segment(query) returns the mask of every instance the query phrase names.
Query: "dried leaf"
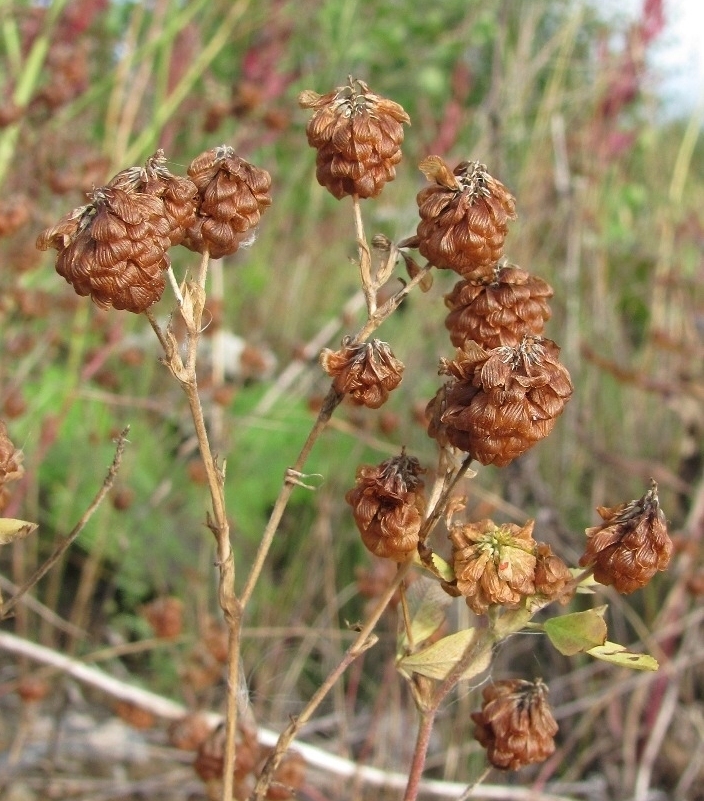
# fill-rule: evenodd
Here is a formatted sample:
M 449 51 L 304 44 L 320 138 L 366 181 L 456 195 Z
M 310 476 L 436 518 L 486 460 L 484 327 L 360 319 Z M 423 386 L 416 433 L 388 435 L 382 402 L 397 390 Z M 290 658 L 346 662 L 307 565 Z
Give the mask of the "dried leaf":
M 476 636 L 481 636 L 475 629 L 471 628 L 448 636 L 420 651 L 400 659 L 397 663 L 398 670 L 409 679 L 412 673 L 417 673 L 434 679 L 443 680 L 462 657 Z M 461 679 L 468 679 L 474 677 L 488 668 L 491 662 L 491 646 L 487 641 L 479 648 L 472 662 L 462 675 Z
M 431 155 L 422 160 L 419 164 L 419 170 L 425 175 L 428 180 L 434 181 L 441 185 L 453 190 L 459 189 L 459 184 L 456 178 L 448 166 L 441 157 L 435 155 Z
M 591 656 L 618 666 L 638 670 L 656 671 L 660 665 L 651 655 L 630 652 L 623 646 L 619 644 L 607 641 L 600 645 L 587 651 Z
M 603 616 L 607 607 L 605 605 L 595 609 L 564 615 L 547 620 L 544 624 L 544 629 L 555 648 L 561 653 L 568 656 L 600 646 L 606 642 L 607 628 Z
M 20 539 L 22 539 L 33 533 L 39 526 L 35 523 L 17 519 L 5 518 L 0 518 L 0 545 L 5 545 Z

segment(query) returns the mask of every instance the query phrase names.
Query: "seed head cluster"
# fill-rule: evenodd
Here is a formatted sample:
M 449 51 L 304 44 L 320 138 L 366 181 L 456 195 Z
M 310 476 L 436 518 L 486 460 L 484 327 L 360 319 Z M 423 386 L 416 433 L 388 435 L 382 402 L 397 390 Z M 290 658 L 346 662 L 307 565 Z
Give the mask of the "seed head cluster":
M 505 466 L 549 434 L 573 391 L 569 375 L 558 359 L 559 349 L 551 340 L 525 335 L 517 347 L 503 346 L 486 350 L 471 340 L 457 351 L 454 360 L 441 360 L 441 371 L 453 379 L 432 399 L 427 409 L 430 419 L 429 434 L 441 444 L 449 444 L 464 451 L 483 464 Z
M 22 452 L 15 447 L 9 437 L 5 423 L 0 418 L 0 514 L 4 511 L 10 499 L 10 492 L 7 485 L 22 478 L 24 474 L 24 468 L 22 464 L 23 458 Z
M 314 113 L 306 128 L 309 145 L 317 150 L 316 163 L 316 176 L 319 183 L 326 188 L 338 199 L 348 195 L 355 195 L 361 198 L 372 198 L 378 196 L 387 182 L 395 179 L 395 166 L 401 159 L 401 145 L 404 137 L 403 124 L 410 124 L 410 117 L 399 104 L 373 93 L 364 81 L 350 77 L 348 85 L 339 87 L 324 96 L 311 91 L 304 91 L 299 97 L 299 104 L 304 108 L 313 109 Z
M 612 585 L 619 593 L 628 594 L 648 584 L 656 573 L 667 568 L 672 552 L 672 543 L 668 535 L 665 516 L 659 505 L 657 484 L 653 481 L 649 490 L 639 499 L 613 507 L 598 507 L 598 511 L 603 520 L 602 524 L 586 530 L 587 542 L 586 550 L 579 563 L 582 567 L 593 566 L 595 580 L 605 585 Z
M 170 268 L 169 248 L 179 244 L 200 252 L 207 250 L 214 259 L 234 253 L 247 235 L 259 222 L 262 212 L 272 203 L 269 195 L 270 177 L 266 171 L 257 169 L 236 155 L 230 146 L 223 145 L 198 156 L 189 167 L 189 178 L 173 175 L 168 169 L 163 151 L 159 150 L 141 167 L 128 168 L 115 175 L 105 186 L 95 189 L 89 196 L 89 203 L 71 211 L 37 237 L 37 247 L 41 250 L 52 248 L 58 251 L 56 269 L 73 287 L 78 295 L 88 296 L 102 309 L 114 308 L 139 313 L 144 312 L 160 299 L 165 287 L 165 271 Z
M 357 470 L 355 487 L 346 493 L 345 499 L 352 507 L 354 518 L 365 545 L 374 555 L 401 561 L 416 549 L 425 507 L 423 491 L 424 483 L 419 477 L 424 471 L 417 460 L 403 453 L 376 466 L 361 465 Z
M 393 354 L 387 343 L 375 339 L 370 342 L 357 344 L 343 344 L 342 350 L 334 351 L 325 348 L 321 353 L 320 363 L 327 374 L 333 377 L 333 386 L 338 393 L 350 395 L 354 402 L 360 405 L 375 409 L 383 405 L 389 397 L 389 393 L 399 385 L 402 379 L 404 366 Z
M 484 688 L 482 710 L 471 715 L 475 725 L 475 737 L 486 750 L 489 761 L 494 767 L 506 770 L 517 770 L 529 764 L 542 762 L 555 752 L 554 736 L 559 729 L 547 701 L 547 686 L 541 681 L 533 682 L 517 679 L 496 681 Z
M 449 537 L 452 544 L 452 563 L 456 579 L 455 584 L 457 593 L 463 596 L 468 606 L 477 614 L 485 614 L 491 605 L 500 605 L 507 608 L 518 608 L 528 598 L 539 594 L 542 600 L 570 599 L 566 587 L 572 577 L 565 563 L 551 551 L 549 545 L 533 540 L 534 520 L 522 526 L 511 524 L 498 525 L 488 518 L 474 523 L 456 524 L 451 527 Z

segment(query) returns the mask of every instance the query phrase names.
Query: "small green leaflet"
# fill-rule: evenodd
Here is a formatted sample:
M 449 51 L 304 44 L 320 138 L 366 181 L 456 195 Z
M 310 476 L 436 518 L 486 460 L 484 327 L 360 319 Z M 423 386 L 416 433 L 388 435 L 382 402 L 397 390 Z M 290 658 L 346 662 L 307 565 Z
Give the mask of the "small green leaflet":
M 656 671 L 659 666 L 658 662 L 652 656 L 645 654 L 639 654 L 627 651 L 625 647 L 613 642 L 606 641 L 601 645 L 586 651 L 595 658 L 620 666 L 636 670 Z
M 22 539 L 33 533 L 38 527 L 36 523 L 16 519 L 6 518 L 0 518 L 0 545 L 6 545 L 17 540 Z
M 603 616 L 608 606 L 604 605 L 590 610 L 564 615 L 547 620 L 544 624 L 544 629 L 554 647 L 562 654 L 569 656 L 605 645 L 607 634 L 607 628 Z
M 412 673 L 417 673 L 430 678 L 441 680 L 445 678 L 461 658 L 476 636 L 482 636 L 476 633 L 476 629 L 471 628 L 448 636 L 420 651 L 402 658 L 397 663 L 397 668 L 405 677 L 410 678 Z M 468 679 L 474 677 L 488 668 L 491 662 L 491 643 L 485 642 L 478 651 L 472 663 L 462 675 L 462 679 Z
M 429 638 L 444 621 L 446 610 L 452 602 L 451 597 L 441 589 L 437 581 L 421 575 L 406 591 L 406 598 L 410 621 L 411 637 L 412 642 L 416 646 Z M 398 655 L 403 654 L 409 647 L 409 639 L 404 628 L 399 634 L 398 645 Z
M 445 581 L 450 582 L 454 581 L 455 575 L 452 566 L 435 552 L 430 552 L 429 561 L 423 561 L 417 552 L 414 556 L 414 563 L 432 573 Z

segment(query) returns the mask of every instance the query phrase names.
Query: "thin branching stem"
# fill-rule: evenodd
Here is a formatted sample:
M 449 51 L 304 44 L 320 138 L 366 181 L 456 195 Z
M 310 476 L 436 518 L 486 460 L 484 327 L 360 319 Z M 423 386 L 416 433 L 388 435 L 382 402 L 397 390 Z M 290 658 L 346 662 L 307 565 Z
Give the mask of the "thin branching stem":
M 0 620 L 5 619 L 20 600 L 56 563 L 79 535 L 102 502 L 112 487 L 120 467 L 129 430 L 129 425 L 120 434 L 117 439 L 115 455 L 102 485 L 91 502 L 69 534 L 61 540 L 49 557 L 16 592 L 13 597 L 3 604 L 0 608 Z
M 348 649 L 339 663 L 331 672 L 298 716 L 295 717 L 280 736 L 274 750 L 267 760 L 255 787 L 253 798 L 259 801 L 264 798 L 276 770 L 289 746 L 297 734 L 309 719 L 332 688 L 351 664 L 363 653 L 375 644 L 376 640 L 372 635 L 373 629 L 407 574 L 414 560 L 410 556 L 406 561 L 400 564 L 394 579 L 378 601 L 376 606 L 361 629 L 356 639 Z
M 366 239 L 361 211 L 360 199 L 356 193 L 352 195 L 356 237 L 357 241 L 359 256 L 359 265 L 362 288 L 365 296 L 369 318 L 372 319 L 376 312 L 376 292 L 378 288 L 371 274 L 371 254 L 369 246 Z

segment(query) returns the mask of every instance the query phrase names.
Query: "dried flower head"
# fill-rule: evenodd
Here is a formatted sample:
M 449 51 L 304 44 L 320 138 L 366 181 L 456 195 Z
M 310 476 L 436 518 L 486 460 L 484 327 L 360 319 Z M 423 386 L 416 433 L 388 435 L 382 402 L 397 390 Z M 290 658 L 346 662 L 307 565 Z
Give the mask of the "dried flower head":
M 140 611 L 151 627 L 157 637 L 172 639 L 179 636 L 183 629 L 183 603 L 179 598 L 172 596 L 163 596 L 155 599 L 142 607 Z
M 558 599 L 562 605 L 568 603 L 573 593 L 564 591 L 572 579 L 572 575 L 563 560 L 552 552 L 551 547 L 545 543 L 538 543 L 535 550 L 536 566 L 534 580 L 536 593 L 548 600 Z
M 195 224 L 197 187 L 190 179 L 172 174 L 166 165 L 164 150 L 160 149 L 148 159 L 143 168 L 133 167 L 122 171 L 112 178 L 107 186 L 120 188 L 128 192 L 138 192 L 156 196 L 162 199 L 164 208 L 164 215 L 169 225 L 168 234 L 171 246 L 177 245 L 184 239 L 186 229 Z
M 459 592 L 464 596 L 467 604 L 476 614 L 484 614 L 491 604 L 498 604 L 512 608 L 519 606 L 523 598 L 535 594 L 534 577 L 536 562 L 534 554 L 535 542 L 532 537 L 534 521 L 529 521 L 523 528 L 514 524 L 497 525 L 490 520 L 485 519 L 474 523 L 452 525 L 449 535 L 452 545 L 453 564 Z
M 333 385 L 337 392 L 350 395 L 357 404 L 376 409 L 385 403 L 391 391 L 401 382 L 404 365 L 396 359 L 387 343 L 375 339 L 369 342 L 351 345 L 343 341 L 343 348 L 338 351 L 323 349 L 320 356 L 321 365 L 327 374 L 334 378 Z
M 224 769 L 226 736 L 226 730 L 224 724 L 219 724 L 199 746 L 196 758 L 193 767 L 198 776 L 206 783 L 214 782 L 219 783 L 222 779 Z M 237 732 L 236 757 L 234 775 L 236 794 L 238 798 L 247 797 L 253 788 L 249 786 L 260 757 L 260 748 L 255 732 L 247 728 L 239 726 Z
M 665 517 L 659 505 L 656 482 L 651 480 L 651 488 L 639 499 L 610 508 L 598 507 L 598 511 L 604 522 L 600 525 L 586 530 L 587 542 L 586 550 L 579 563 L 582 567 L 593 566 L 595 580 L 604 585 L 612 585 L 619 593 L 628 594 L 646 585 L 657 572 L 667 569 L 672 551 L 672 543 L 668 535 Z
M 424 472 L 417 459 L 402 454 L 387 460 L 376 466 L 363 465 L 357 469 L 355 487 L 346 493 L 345 500 L 352 506 L 354 518 L 366 547 L 378 556 L 400 561 L 417 548 L 425 504 L 423 492 L 424 482 L 418 477 Z
M 488 173 L 484 164 L 468 161 L 462 162 L 451 172 L 446 163 L 438 156 L 429 156 L 420 163 L 420 169 L 433 184 L 417 193 L 417 202 L 421 219 L 413 243 L 429 262 L 437 267 L 454 270 L 470 281 L 492 276 L 494 266 L 501 257 L 509 221 L 516 217 L 515 200 L 506 187 Z
M 29 220 L 30 214 L 30 206 L 27 196 L 16 194 L 7 197 L 0 202 L 0 238 L 11 236 Z
M 487 351 L 471 341 L 457 351 L 455 361 L 442 360 L 440 371 L 456 379 L 444 389 L 442 402 L 444 409 L 439 412 L 441 427 L 431 425 L 428 432 L 433 437 L 437 432 L 452 445 L 465 451 L 483 464 L 506 465 L 549 434 L 572 393 L 572 386 L 567 369 L 558 361 L 559 349 L 551 340 L 527 335 L 516 348 L 504 346 Z M 438 395 L 427 407 L 432 420 L 438 416 Z
M 451 310 L 444 322 L 454 346 L 461 347 L 470 339 L 487 349 L 503 346 L 517 347 L 525 335 L 542 335 L 545 322 L 551 314 L 547 301 L 553 294 L 552 287 L 544 281 L 513 265 L 500 266 L 496 264 L 492 277 L 481 282 L 459 281 L 445 298 L 445 305 Z
M 24 469 L 22 465 L 23 454 L 20 450 L 16 449 L 9 437 L 5 423 L 0 418 L 0 513 L 4 510 L 9 500 L 10 494 L 6 485 L 11 482 L 19 480 L 24 475 Z
M 182 244 L 191 250 L 202 253 L 207 248 L 212 258 L 217 258 L 234 253 L 248 238 L 259 222 L 262 214 L 271 204 L 269 192 L 271 181 L 269 173 L 252 165 L 235 154 L 232 147 L 223 145 L 205 152 L 195 158 L 189 167 L 188 174 L 198 190 L 198 212 L 194 223 L 188 228 Z
M 516 679 L 498 681 L 484 688 L 482 710 L 471 715 L 476 725 L 474 736 L 487 751 L 488 760 L 496 768 L 517 770 L 526 765 L 543 762 L 555 751 L 554 736 L 559 729 L 547 702 L 547 687 L 539 678 L 535 683 Z
M 401 144 L 404 137 L 403 124 L 410 124 L 410 118 L 399 104 L 372 93 L 363 81 L 349 77 L 349 84 L 324 95 L 307 90 L 299 95 L 299 105 L 316 110 L 306 127 L 309 144 L 317 149 L 316 172 L 317 181 L 339 199 L 347 195 L 356 195 L 361 198 L 370 198 L 379 195 L 385 183 L 395 178 L 395 166 L 401 159 Z
M 169 234 L 170 226 L 165 216 L 163 201 L 158 196 L 106 186 L 93 191 L 91 203 L 72 211 L 38 237 L 37 246 L 41 251 L 51 247 L 58 250 L 56 269 L 74 288 L 78 295 L 89 295 L 100 308 L 124 309 L 139 314 L 160 299 L 165 287 L 164 271 L 170 266 L 166 252 L 170 244 Z

